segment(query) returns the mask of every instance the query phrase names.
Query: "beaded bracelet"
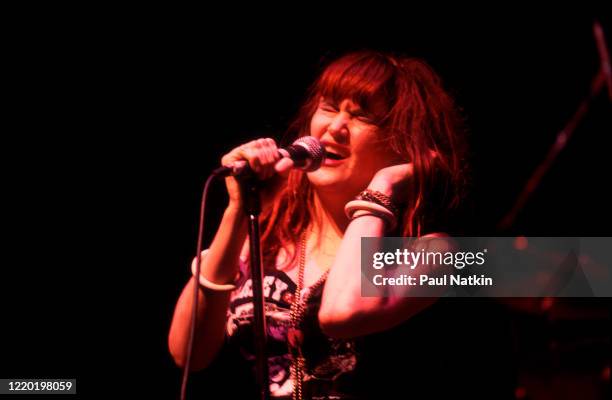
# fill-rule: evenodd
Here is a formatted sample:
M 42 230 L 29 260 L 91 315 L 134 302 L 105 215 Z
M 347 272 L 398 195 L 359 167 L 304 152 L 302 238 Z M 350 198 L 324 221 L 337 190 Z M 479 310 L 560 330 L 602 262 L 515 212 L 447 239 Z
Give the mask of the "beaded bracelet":
M 379 204 L 384 207 L 390 211 L 396 216 L 398 215 L 398 208 L 392 201 L 390 197 L 385 194 L 381 192 L 369 189 L 366 189 L 359 194 L 356 198 L 356 200 L 363 200 L 368 201 Z

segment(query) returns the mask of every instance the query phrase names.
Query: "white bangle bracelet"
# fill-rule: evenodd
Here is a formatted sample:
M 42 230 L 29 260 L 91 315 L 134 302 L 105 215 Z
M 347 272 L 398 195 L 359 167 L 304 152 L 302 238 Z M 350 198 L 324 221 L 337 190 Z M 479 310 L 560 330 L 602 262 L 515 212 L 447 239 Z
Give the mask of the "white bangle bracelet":
M 231 284 L 217 284 L 210 281 L 200 274 L 198 278 L 199 283 L 201 286 L 211 290 L 218 291 L 231 291 L 236 290 L 237 286 L 236 282 L 238 282 L 240 278 L 240 272 L 239 272 L 235 281 L 235 283 Z M 192 263 L 192 274 L 195 278 L 196 270 L 196 264 L 197 258 Z
M 353 219 L 353 215 L 356 211 L 361 210 L 367 211 L 373 215 L 382 219 L 386 222 L 386 231 L 392 231 L 396 228 L 397 224 L 397 220 L 395 215 L 389 210 L 383 206 L 379 204 L 373 202 L 362 200 L 352 200 L 345 205 L 345 212 L 348 218 L 351 220 Z

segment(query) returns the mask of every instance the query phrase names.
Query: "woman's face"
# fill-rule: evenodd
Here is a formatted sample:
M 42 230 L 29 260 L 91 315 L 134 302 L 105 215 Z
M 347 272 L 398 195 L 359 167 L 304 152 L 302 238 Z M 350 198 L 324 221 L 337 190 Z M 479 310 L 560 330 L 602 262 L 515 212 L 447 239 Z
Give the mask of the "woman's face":
M 385 167 L 395 164 L 393 153 L 383 145 L 379 128 L 374 124 L 375 116 L 366 112 L 349 99 L 345 99 L 338 103 L 326 98 L 321 98 L 318 107 L 311 120 L 310 134 L 320 140 L 326 149 L 327 157 L 321 168 L 308 174 L 308 178 L 315 188 L 341 191 L 347 195 L 352 196 L 365 189 L 376 172 Z

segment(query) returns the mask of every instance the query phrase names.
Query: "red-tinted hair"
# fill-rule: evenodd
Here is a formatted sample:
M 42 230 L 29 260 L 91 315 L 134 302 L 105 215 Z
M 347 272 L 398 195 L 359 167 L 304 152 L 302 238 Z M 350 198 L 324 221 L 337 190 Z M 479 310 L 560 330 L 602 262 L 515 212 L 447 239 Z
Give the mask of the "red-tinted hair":
M 310 121 L 318 106 L 321 97 L 329 98 L 339 103 L 344 99 L 350 99 L 367 112 L 373 112 L 373 104 L 383 103 L 385 107 L 384 113 L 376 115 L 376 124 L 380 129 L 382 140 L 388 142 L 389 157 L 412 162 L 414 167 L 414 177 L 405 198 L 405 206 L 396 235 L 409 236 L 419 236 L 429 231 L 427 225 L 445 210 L 458 205 L 465 178 L 464 164 L 465 144 L 463 121 L 453 99 L 442 86 L 440 78 L 424 61 L 415 58 L 401 57 L 370 51 L 361 51 L 348 54 L 330 63 L 315 82 L 288 133 L 289 140 L 310 134 Z M 314 219 L 313 190 L 305 173 L 293 169 L 286 184 L 277 192 L 272 205 L 262 217 L 263 228 L 262 241 L 266 252 L 265 256 L 274 264 L 274 258 L 281 247 L 294 248 L 301 235 Z

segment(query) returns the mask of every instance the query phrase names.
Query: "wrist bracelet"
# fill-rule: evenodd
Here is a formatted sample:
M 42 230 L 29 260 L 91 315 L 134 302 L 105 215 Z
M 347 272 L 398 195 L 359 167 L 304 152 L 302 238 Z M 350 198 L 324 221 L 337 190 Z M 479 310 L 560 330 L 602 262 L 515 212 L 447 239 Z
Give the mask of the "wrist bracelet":
M 369 189 L 366 189 L 359 194 L 356 198 L 358 200 L 363 200 L 368 201 L 379 204 L 391 211 L 396 217 L 399 212 L 397 206 L 392 202 L 391 197 L 381 192 Z
M 208 289 L 216 291 L 234 291 L 237 287 L 237 283 L 240 279 L 240 272 L 238 272 L 234 283 L 228 284 L 217 284 L 212 282 L 206 279 L 201 273 L 198 278 L 199 285 Z M 196 267 L 197 257 L 192 263 L 192 274 L 195 278 L 196 271 Z M 205 250 L 202 255 L 201 259 L 203 259 L 207 250 Z
M 345 212 L 348 218 L 351 220 L 353 219 L 353 215 L 356 211 L 361 210 L 367 211 L 373 215 L 382 219 L 386 222 L 386 230 L 390 231 L 394 230 L 397 225 L 397 221 L 395 215 L 389 210 L 383 206 L 377 203 L 363 200 L 352 200 L 345 205 Z

